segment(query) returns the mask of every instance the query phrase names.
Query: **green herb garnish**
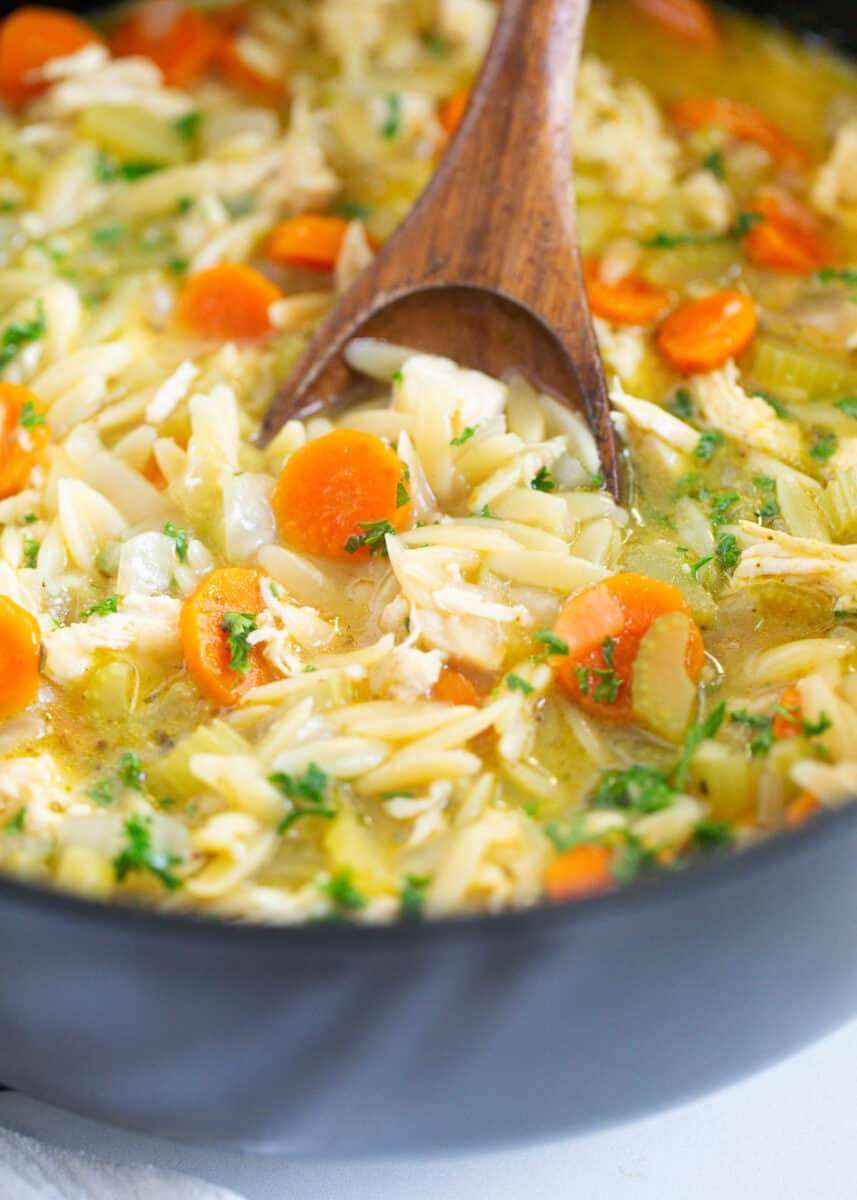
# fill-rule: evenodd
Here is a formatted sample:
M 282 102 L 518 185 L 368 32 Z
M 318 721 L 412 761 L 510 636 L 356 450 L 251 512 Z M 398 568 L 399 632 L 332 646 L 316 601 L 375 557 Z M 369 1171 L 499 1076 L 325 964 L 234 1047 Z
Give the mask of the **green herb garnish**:
M 121 783 L 127 788 L 142 792 L 144 776 L 142 765 L 139 754 L 133 750 L 122 753 L 117 771 L 117 775 Z
M 569 655 L 569 649 L 568 644 L 554 632 L 548 629 L 544 629 L 533 634 L 533 640 L 541 643 L 545 645 L 549 653 L 555 655 Z
M 423 876 L 407 875 L 404 879 L 400 895 L 400 904 L 402 916 L 412 919 L 419 919 L 423 914 L 426 892 L 430 882 L 430 876 Z
M 113 860 L 114 870 L 117 881 L 121 882 L 132 872 L 149 873 L 156 877 L 168 890 L 173 891 L 181 887 L 181 879 L 172 872 L 171 868 L 181 861 L 179 857 L 154 850 L 151 844 L 150 822 L 136 815 L 132 815 L 125 821 L 124 828 L 126 844 L 120 854 Z
M 19 419 L 19 425 L 25 429 L 30 429 L 47 424 L 45 415 L 36 409 L 32 400 L 27 400 L 23 403 Z
M 845 397 L 833 402 L 833 406 L 853 419 L 857 419 L 857 397 Z
M 43 303 L 39 301 L 36 306 L 36 318 L 31 321 L 16 321 L 5 327 L 0 336 L 0 369 L 9 363 L 17 354 L 20 349 L 43 336 L 46 331 L 47 327 Z
M 702 433 L 693 451 L 693 456 L 704 462 L 709 462 L 713 456 L 714 452 L 725 443 L 725 436 L 719 431 L 713 430 Z
M 24 831 L 27 810 L 27 806 L 20 806 L 3 827 L 5 833 L 17 834 Z
M 676 793 L 663 771 L 650 766 L 635 765 L 625 769 L 612 769 L 603 774 L 591 799 L 592 807 L 600 809 L 625 809 L 640 814 L 646 814 L 658 811 L 669 806 L 674 800 Z
M 362 547 L 368 548 L 371 556 L 387 556 L 387 551 L 385 539 L 387 535 L 395 535 L 396 530 L 388 520 L 384 519 L 376 522 L 360 522 L 359 526 L 364 532 L 359 535 L 353 535 L 348 538 L 345 544 L 345 549 L 348 554 L 352 554 Z
M 693 411 L 693 402 L 691 392 L 685 388 L 679 388 L 676 392 L 672 400 L 667 406 L 670 412 L 681 419 L 688 420 L 691 418 Z
M 702 162 L 703 169 L 707 170 L 719 180 L 722 181 L 725 179 L 725 163 L 722 151 L 715 150 L 706 155 Z
M 35 569 L 37 566 L 38 555 L 41 547 L 41 543 L 38 539 L 25 535 L 22 540 L 22 544 L 24 563 L 25 567 L 29 569 Z
M 535 689 L 532 685 L 517 674 L 512 673 L 506 676 L 507 687 L 511 690 L 515 690 L 519 691 L 526 696 L 532 694 Z
M 721 533 L 716 541 L 715 553 L 719 566 L 726 572 L 733 570 L 740 560 L 741 556 L 741 549 L 735 536 L 730 533 Z
M 189 534 L 187 530 L 178 527 L 171 521 L 167 521 L 164 527 L 164 534 L 172 539 L 175 544 L 176 555 L 180 562 L 185 562 L 187 558 L 189 546 Z
M 346 868 L 339 871 L 329 880 L 319 884 L 320 890 L 328 896 L 338 910 L 346 912 L 355 912 L 365 908 L 366 900 L 362 894 L 353 884 L 351 870 Z
M 256 618 L 258 614 L 243 612 L 224 612 L 221 624 L 222 628 L 227 634 L 227 643 L 230 653 L 229 669 L 245 675 L 250 666 L 251 658 L 251 646 L 249 642 L 249 635 L 258 629 Z
M 81 613 L 81 619 L 85 621 L 94 616 L 104 616 L 118 612 L 119 602 L 119 596 L 114 594 L 109 596 L 94 604 L 84 609 Z
M 696 824 L 693 831 L 693 842 L 696 848 L 704 853 L 708 853 L 727 848 L 734 844 L 735 836 L 733 829 L 727 822 L 713 819 L 703 819 Z
M 111 779 L 102 779 L 90 786 L 86 791 L 86 795 L 96 804 L 103 807 L 113 803 L 113 787 Z
M 386 98 L 387 113 L 380 132 L 383 138 L 390 140 L 396 138 L 401 131 L 401 126 L 403 111 L 401 94 L 395 93 L 389 93 Z
M 281 835 L 300 819 L 306 816 L 315 816 L 327 819 L 335 818 L 335 810 L 325 803 L 325 793 L 330 781 L 329 777 L 316 763 L 310 763 L 301 775 L 293 776 L 283 772 L 276 772 L 268 776 L 269 781 L 288 799 L 294 801 L 307 801 L 303 804 L 297 804 L 278 824 L 276 832 Z
M 341 198 L 333 201 L 331 208 L 334 213 L 347 220 L 366 220 L 372 215 L 372 208 L 368 205 L 359 201 Z
M 759 475 L 753 477 L 753 483 L 762 495 L 762 502 L 758 507 L 758 518 L 763 523 L 773 519 L 780 515 L 780 510 L 776 495 L 777 481 L 769 476 Z
M 701 721 L 693 724 L 687 734 L 682 754 L 676 766 L 673 777 L 674 786 L 680 790 L 684 790 L 690 765 L 694 754 L 701 743 L 716 736 L 722 724 L 726 714 L 725 702 L 721 702 Z
M 473 437 L 478 427 L 479 426 L 469 426 L 464 428 L 460 434 L 450 440 L 450 445 L 456 447 L 463 444 Z
M 198 111 L 191 111 L 173 121 L 173 126 L 178 133 L 188 141 L 193 141 L 197 136 L 201 128 L 203 120 L 203 114 Z
M 809 453 L 814 459 L 820 463 L 824 463 L 828 461 L 836 451 L 838 446 L 838 440 L 836 434 L 831 431 L 825 431 L 818 434 L 813 444 L 809 449 Z
M 542 466 L 530 482 L 530 488 L 543 492 L 549 493 L 555 490 L 556 484 L 550 471 L 546 466 Z

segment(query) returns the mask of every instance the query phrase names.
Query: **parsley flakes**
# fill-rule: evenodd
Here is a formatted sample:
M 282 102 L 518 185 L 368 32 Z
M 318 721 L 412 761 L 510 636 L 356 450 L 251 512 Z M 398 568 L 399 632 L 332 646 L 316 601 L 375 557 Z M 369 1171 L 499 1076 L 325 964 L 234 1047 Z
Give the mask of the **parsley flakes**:
M 229 668 L 244 675 L 248 671 L 251 661 L 251 646 L 249 642 L 249 635 L 257 630 L 256 614 L 244 612 L 224 612 L 222 619 L 221 626 L 227 636 L 226 640 L 230 653 Z
M 360 522 L 359 527 L 364 533 L 350 536 L 345 543 L 345 549 L 348 554 L 353 554 L 363 547 L 367 547 L 371 556 L 387 556 L 387 551 L 385 539 L 388 534 L 394 535 L 396 531 L 391 522 L 387 519 L 374 522 Z
M 123 882 L 130 873 L 149 873 L 159 880 L 169 892 L 176 890 L 182 886 L 182 880 L 171 869 L 180 863 L 181 859 L 177 856 L 155 850 L 151 841 L 151 822 L 134 814 L 126 820 L 124 826 L 125 846 L 113 861 L 115 876 L 118 882 Z

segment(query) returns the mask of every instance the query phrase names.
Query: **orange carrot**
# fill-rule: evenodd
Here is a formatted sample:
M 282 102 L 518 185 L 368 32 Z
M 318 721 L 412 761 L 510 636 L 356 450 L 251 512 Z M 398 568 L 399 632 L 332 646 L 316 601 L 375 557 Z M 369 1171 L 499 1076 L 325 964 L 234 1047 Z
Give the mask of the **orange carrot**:
M 596 843 L 581 843 L 559 854 L 547 868 L 544 879 L 545 889 L 550 901 L 557 902 L 579 899 L 609 889 L 615 882 L 612 870 L 613 852 L 608 846 Z
M 789 136 L 767 115 L 753 106 L 722 97 L 693 96 L 683 99 L 674 105 L 670 114 L 673 121 L 680 129 L 688 131 L 710 126 L 720 127 L 733 138 L 754 143 L 766 150 L 779 165 L 796 170 L 807 170 L 811 165 L 811 157 L 804 148 Z
M 255 626 L 255 619 L 264 606 L 261 594 L 259 573 L 249 568 L 229 567 L 214 569 L 183 604 L 179 621 L 179 628 L 187 671 L 203 692 L 220 706 L 232 706 L 251 688 L 270 681 L 275 674 L 264 658 L 261 646 L 247 644 L 246 636 Z
M 584 709 L 602 719 L 615 722 L 630 722 L 632 718 L 631 686 L 634 664 L 643 636 L 658 617 L 676 610 L 692 616 L 681 592 L 672 585 L 634 573 L 619 573 L 583 590 L 568 601 L 554 626 L 554 631 L 567 647 L 569 652 L 552 658 L 560 684 Z M 704 666 L 704 645 L 698 627 L 693 623 L 687 647 L 685 664 L 688 676 L 695 683 Z
M 34 465 L 40 460 L 49 439 L 49 431 L 37 397 L 27 388 L 13 383 L 0 383 L 0 498 L 5 498 L 18 492 L 23 488 Z
M 30 613 L 7 597 L 0 595 L 0 720 L 14 715 L 24 709 L 36 699 L 39 683 L 41 632 L 38 622 Z
M 475 686 L 470 678 L 461 672 L 444 665 L 441 675 L 434 686 L 432 692 L 432 698 L 437 701 L 455 705 L 471 705 L 478 706 L 480 702 L 480 696 Z
M 134 8 L 120 20 L 110 39 L 110 49 L 115 56 L 145 56 L 159 67 L 168 85 L 182 87 L 194 83 L 212 63 L 221 45 L 221 36 L 213 24 L 197 10 L 185 8 L 174 0 L 150 0 Z
M 286 220 L 275 226 L 268 236 L 265 246 L 265 253 L 272 260 L 283 265 L 312 267 L 330 270 L 334 268 L 348 227 L 348 221 L 338 216 L 313 213 L 306 213 Z
M 787 805 L 785 812 L 785 824 L 791 828 L 796 828 L 806 823 L 813 815 L 821 810 L 822 806 L 815 796 L 806 791 L 801 793 Z
M 699 373 L 711 371 L 744 352 L 752 340 L 757 328 L 757 316 L 753 299 L 742 292 L 725 289 L 710 294 L 701 299 L 685 303 L 669 315 L 660 326 L 656 339 L 658 348 L 664 358 L 677 371 L 688 373 Z
M 400 531 L 410 526 L 412 513 L 406 470 L 394 451 L 375 435 L 341 428 L 305 444 L 288 459 L 280 476 L 273 498 L 274 513 L 284 538 L 293 545 L 309 553 L 325 557 L 348 560 L 385 552 L 384 533 Z
M 750 209 L 765 218 L 751 228 L 745 239 L 745 249 L 750 261 L 759 266 L 775 270 L 802 275 L 809 274 L 827 265 L 831 260 L 830 250 L 813 214 L 788 193 L 765 192 L 756 197 Z
M 601 277 L 599 260 L 590 258 L 584 262 L 584 276 L 589 304 L 593 314 L 615 324 L 646 325 L 657 319 L 670 304 L 669 292 L 657 287 L 638 275 L 628 275 L 615 282 L 608 282 Z
M 632 4 L 664 30 L 685 42 L 699 47 L 711 49 L 720 44 L 720 35 L 712 10 L 701 0 L 632 0 Z
M 462 87 L 450 95 L 441 105 L 438 116 L 447 137 L 451 137 L 462 120 L 470 99 L 470 87 Z
M 803 721 L 801 709 L 801 698 L 799 690 L 794 686 L 789 686 L 783 692 L 772 721 L 772 732 L 775 738 L 779 740 L 797 737 L 803 733 Z
M 263 275 L 249 266 L 238 263 L 224 263 L 192 275 L 188 278 L 180 294 L 177 310 L 180 323 L 188 330 L 208 337 L 224 339 L 239 339 L 260 337 L 269 332 L 271 328 L 268 310 L 271 304 L 282 297 L 280 289 Z
M 0 97 L 11 107 L 18 108 L 46 87 L 48 83 L 31 79 L 31 74 L 52 59 L 69 55 L 98 39 L 94 30 L 78 18 L 62 10 L 46 7 L 27 6 L 16 9 L 0 23 Z

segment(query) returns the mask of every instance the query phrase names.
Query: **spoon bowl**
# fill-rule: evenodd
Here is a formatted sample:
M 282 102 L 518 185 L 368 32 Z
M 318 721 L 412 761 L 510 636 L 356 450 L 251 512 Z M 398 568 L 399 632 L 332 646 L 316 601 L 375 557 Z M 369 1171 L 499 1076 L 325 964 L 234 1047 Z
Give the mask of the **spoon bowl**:
M 278 393 L 263 423 L 262 440 L 269 441 L 288 419 L 328 410 L 354 394 L 356 378 L 344 358 L 345 347 L 353 337 L 373 337 L 443 356 L 496 377 L 517 371 L 585 417 L 595 437 L 606 487 L 619 499 L 622 477 L 606 386 L 588 308 L 577 246 L 570 139 L 574 78 L 588 6 L 584 0 L 505 0 L 492 43 L 463 119 L 433 177 L 413 210 L 328 316 Z

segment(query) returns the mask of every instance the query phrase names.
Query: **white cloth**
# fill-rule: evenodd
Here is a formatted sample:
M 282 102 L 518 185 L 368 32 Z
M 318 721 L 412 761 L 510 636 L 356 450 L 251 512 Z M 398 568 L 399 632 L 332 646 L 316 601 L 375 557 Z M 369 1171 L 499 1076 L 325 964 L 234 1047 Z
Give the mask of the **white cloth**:
M 235 1192 L 147 1166 L 119 1166 L 101 1161 L 91 1156 L 55 1148 L 15 1133 L 0 1129 L 0 1200 L 242 1200 Z

